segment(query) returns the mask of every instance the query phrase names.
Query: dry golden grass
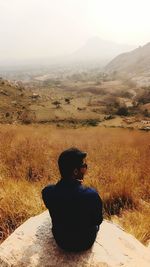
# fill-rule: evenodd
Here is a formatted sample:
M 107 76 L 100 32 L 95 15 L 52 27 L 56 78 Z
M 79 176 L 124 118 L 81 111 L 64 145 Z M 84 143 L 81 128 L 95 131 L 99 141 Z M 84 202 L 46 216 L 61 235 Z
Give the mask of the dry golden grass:
M 150 201 L 150 185 L 149 180 L 150 166 L 149 162 L 150 156 L 150 137 L 149 133 L 120 129 L 107 129 L 98 127 L 94 128 L 66 129 L 59 129 L 53 126 L 41 126 L 37 125 L 29 126 L 1 125 L 0 132 L 1 141 L 0 147 L 0 230 L 1 240 L 4 240 L 14 229 L 31 216 L 40 213 L 44 208 L 41 197 L 41 189 L 48 183 L 55 183 L 59 178 L 59 174 L 57 166 L 57 159 L 62 150 L 72 146 L 75 146 L 88 152 L 88 171 L 85 180 L 85 184 L 96 188 L 100 194 L 104 202 L 104 207 L 105 217 L 113 220 L 113 215 L 117 215 L 118 220 L 126 230 L 133 234 L 141 241 L 145 244 L 150 238 L 149 219 L 147 206 L 141 204 L 141 199 L 147 203 Z
M 121 224 L 126 231 L 134 235 L 134 236 L 145 244 L 148 244 L 150 240 L 150 207 L 141 207 L 136 210 L 124 211 L 122 212 L 121 216 L 117 217 L 116 215 L 113 219 L 113 216 L 112 219 L 113 221 L 118 223 Z

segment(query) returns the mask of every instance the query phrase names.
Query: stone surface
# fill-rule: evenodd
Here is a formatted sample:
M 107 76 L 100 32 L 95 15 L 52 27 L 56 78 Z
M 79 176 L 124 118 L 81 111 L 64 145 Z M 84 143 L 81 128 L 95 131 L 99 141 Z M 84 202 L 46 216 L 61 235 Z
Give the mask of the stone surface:
M 124 231 L 118 226 L 105 220 L 102 224 L 96 240 L 92 248 L 85 252 L 79 253 L 67 253 L 57 247 L 51 232 L 51 220 L 47 211 L 39 215 L 31 218 L 22 225 L 0 245 L 0 267 L 48 267 L 52 266 L 55 267 L 59 266 L 64 267 L 70 266 L 71 267 L 82 267 L 86 266 L 95 267 L 150 267 L 150 257 L 149 248 L 147 248 L 132 236 Z

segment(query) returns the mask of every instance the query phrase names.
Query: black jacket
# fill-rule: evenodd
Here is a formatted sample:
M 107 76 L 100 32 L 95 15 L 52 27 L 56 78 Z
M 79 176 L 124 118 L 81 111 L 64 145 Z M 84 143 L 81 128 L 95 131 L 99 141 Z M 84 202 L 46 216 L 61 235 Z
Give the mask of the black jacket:
M 56 185 L 51 185 L 47 186 L 42 190 L 42 194 L 43 200 L 50 213 L 52 220 L 52 231 L 55 239 L 58 245 L 62 248 L 67 250 L 74 251 L 83 250 L 91 247 L 95 240 L 96 234 L 103 219 L 102 212 L 102 201 L 100 197 L 96 191 L 92 188 L 85 187 L 81 185 L 78 181 L 61 179 Z

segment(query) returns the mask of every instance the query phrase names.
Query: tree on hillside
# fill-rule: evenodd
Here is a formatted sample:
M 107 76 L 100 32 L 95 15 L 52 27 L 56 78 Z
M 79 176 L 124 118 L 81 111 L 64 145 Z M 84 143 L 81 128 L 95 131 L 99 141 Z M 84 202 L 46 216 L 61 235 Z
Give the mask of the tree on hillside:
M 129 114 L 128 109 L 127 107 L 119 107 L 116 113 L 117 115 L 122 116 L 127 116 Z

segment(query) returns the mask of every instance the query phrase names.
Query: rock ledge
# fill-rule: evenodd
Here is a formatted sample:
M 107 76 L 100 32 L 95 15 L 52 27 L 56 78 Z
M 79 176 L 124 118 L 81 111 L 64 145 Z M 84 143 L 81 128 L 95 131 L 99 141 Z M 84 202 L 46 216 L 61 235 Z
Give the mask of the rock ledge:
M 143 245 L 131 235 L 126 233 L 125 231 L 118 226 L 105 220 L 102 224 L 96 240 L 92 248 L 86 252 L 78 253 L 67 253 L 57 247 L 51 232 L 51 222 L 48 211 L 46 211 L 39 215 L 31 218 L 14 231 L 14 233 L 7 238 L 0 246 L 0 267 L 51 267 L 49 266 L 58 267 L 83 267 L 87 266 L 94 267 L 150 267 L 150 261 L 149 248 L 147 248 Z

